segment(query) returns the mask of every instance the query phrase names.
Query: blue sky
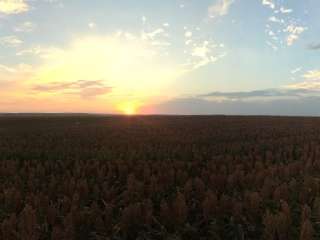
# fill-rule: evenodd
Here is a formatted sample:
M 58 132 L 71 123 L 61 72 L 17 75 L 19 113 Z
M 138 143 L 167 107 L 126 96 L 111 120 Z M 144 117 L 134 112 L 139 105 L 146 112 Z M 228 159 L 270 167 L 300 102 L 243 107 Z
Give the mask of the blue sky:
M 172 0 L 157 1 L 143 0 L 139 1 L 127 0 L 112 1 L 52 0 L 0 0 L 0 112 L 82 112 L 125 113 L 232 114 L 230 105 L 236 105 L 235 114 L 255 114 L 319 115 L 320 93 L 319 38 L 320 26 L 319 18 L 320 2 L 316 0 Z M 274 105 L 283 106 L 284 111 L 277 110 Z M 301 108 L 292 110 L 292 104 Z M 305 111 L 307 105 L 309 110 Z

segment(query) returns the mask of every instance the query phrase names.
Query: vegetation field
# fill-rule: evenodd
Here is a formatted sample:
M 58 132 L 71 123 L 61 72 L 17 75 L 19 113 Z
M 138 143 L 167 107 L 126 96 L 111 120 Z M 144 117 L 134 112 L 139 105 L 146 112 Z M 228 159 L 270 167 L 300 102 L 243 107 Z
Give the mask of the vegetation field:
M 296 239 L 307 240 L 320 238 L 320 118 L 195 116 L 143 116 L 45 115 L 1 115 L 0 123 L 0 239 L 17 240 L 122 239 L 170 239 L 174 240 L 185 239 L 257 239 L 276 240 Z

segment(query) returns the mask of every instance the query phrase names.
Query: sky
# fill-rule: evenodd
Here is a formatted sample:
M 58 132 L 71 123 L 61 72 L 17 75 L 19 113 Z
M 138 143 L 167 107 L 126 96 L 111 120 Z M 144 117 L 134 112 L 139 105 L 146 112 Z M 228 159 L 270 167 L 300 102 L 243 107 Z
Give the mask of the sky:
M 319 19 L 320 7 L 320 0 L 164 0 L 160 1 L 150 0 L 90 0 L 0 0 L 0 112 L 75 112 L 129 114 L 195 114 L 272 115 L 320 115 L 320 23 Z

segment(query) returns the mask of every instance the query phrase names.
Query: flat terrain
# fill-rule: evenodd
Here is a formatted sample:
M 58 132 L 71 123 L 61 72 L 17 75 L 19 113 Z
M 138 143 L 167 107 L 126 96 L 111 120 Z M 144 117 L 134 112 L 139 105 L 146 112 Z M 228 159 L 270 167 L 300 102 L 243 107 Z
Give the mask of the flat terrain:
M 68 115 L 0 115 L 0 239 L 23 239 L 27 240 L 44 239 L 204 239 L 311 239 L 320 237 L 320 118 L 196 116 L 134 116 L 130 117 L 114 116 Z

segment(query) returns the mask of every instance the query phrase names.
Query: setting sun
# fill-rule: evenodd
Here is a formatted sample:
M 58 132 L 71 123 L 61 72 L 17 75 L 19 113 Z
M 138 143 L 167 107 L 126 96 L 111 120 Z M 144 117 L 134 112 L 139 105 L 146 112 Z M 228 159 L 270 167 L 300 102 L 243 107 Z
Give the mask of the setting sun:
M 0 137 L 0 171 L 5 178 L 0 194 L 0 239 L 93 239 L 280 239 L 307 240 L 320 239 L 320 150 L 320 25 L 319 20 L 320 0 L 138 0 L 0 0 Z
M 119 108 L 120 112 L 121 112 L 126 115 L 133 115 L 137 114 L 138 110 L 138 106 L 137 103 L 131 102 L 127 103 L 125 103 L 120 105 Z

